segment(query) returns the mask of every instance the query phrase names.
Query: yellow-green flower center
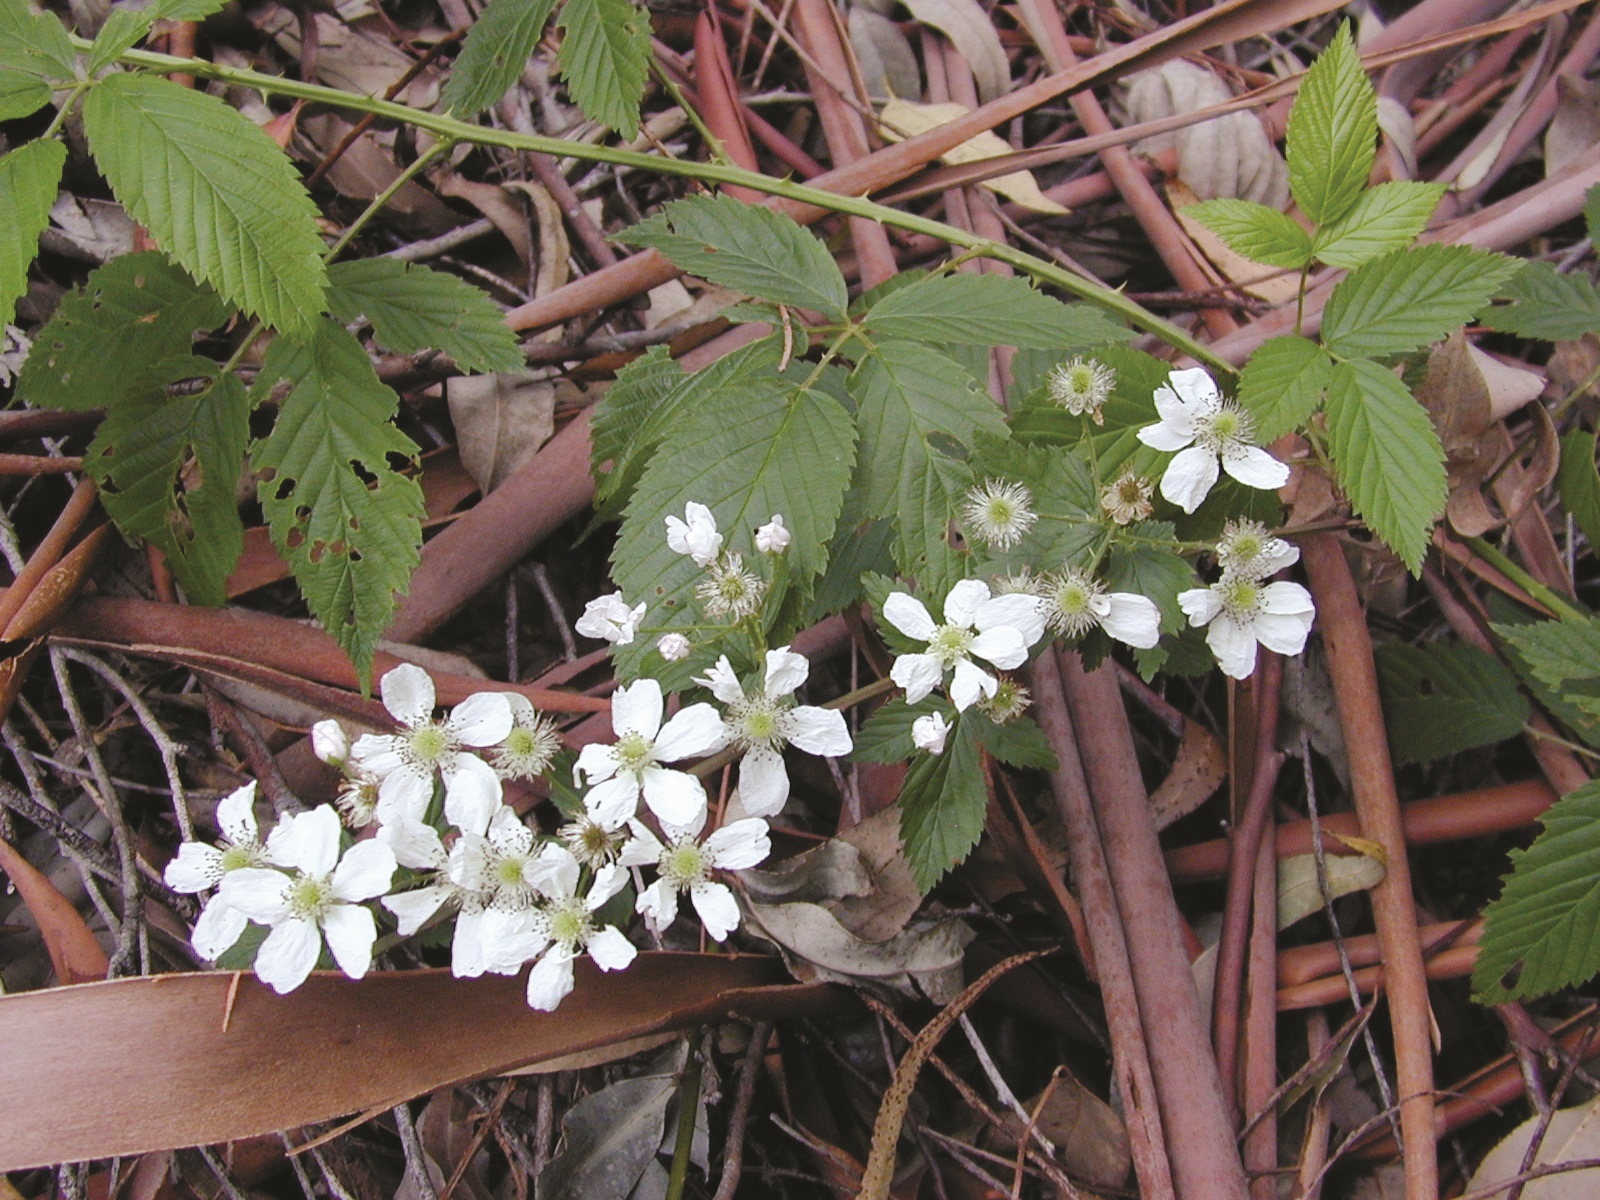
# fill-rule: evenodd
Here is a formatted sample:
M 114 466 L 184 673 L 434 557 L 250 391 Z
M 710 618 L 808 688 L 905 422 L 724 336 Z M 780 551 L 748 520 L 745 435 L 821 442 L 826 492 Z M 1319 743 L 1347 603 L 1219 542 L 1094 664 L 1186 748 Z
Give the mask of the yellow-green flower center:
M 434 724 L 426 724 L 411 731 L 408 738 L 411 755 L 417 763 L 426 767 L 436 767 L 447 754 L 454 749 L 454 740 L 442 725 Z
M 570 948 L 578 947 L 586 942 L 593 931 L 592 918 L 580 902 L 575 900 L 554 906 L 547 910 L 548 930 L 552 941 Z
M 709 866 L 705 852 L 699 844 L 689 841 L 672 846 L 665 851 L 658 864 L 659 875 L 665 880 L 679 888 L 688 887 L 706 878 Z
M 968 657 L 970 647 L 976 636 L 972 630 L 955 625 L 942 625 L 936 629 L 929 643 L 929 653 L 947 667 Z
M 1243 579 L 1225 580 L 1218 585 L 1221 599 L 1226 610 L 1231 614 L 1238 616 L 1251 614 L 1259 610 L 1261 589 L 1258 583 Z
M 224 873 L 243 868 L 259 865 L 260 857 L 257 851 L 251 846 L 229 844 L 221 850 L 220 872 Z
M 637 773 L 654 762 L 654 741 L 637 733 L 626 733 L 621 736 L 613 748 L 620 771 Z
M 333 903 L 334 898 L 329 877 L 300 874 L 289 885 L 287 900 L 291 912 L 295 917 L 316 922 Z

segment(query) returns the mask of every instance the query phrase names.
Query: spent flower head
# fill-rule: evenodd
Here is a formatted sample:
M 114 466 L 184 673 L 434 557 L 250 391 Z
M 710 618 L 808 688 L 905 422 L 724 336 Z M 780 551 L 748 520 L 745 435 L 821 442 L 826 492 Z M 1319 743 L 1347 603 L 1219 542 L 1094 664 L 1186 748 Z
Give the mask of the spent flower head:
M 969 538 L 983 545 L 1007 549 L 1018 544 L 1038 519 L 1032 508 L 1032 493 L 1021 483 L 998 479 L 988 479 L 983 484 L 974 486 L 967 491 L 961 507 L 961 516 Z
M 1147 479 L 1131 471 L 1126 471 L 1101 491 L 1099 498 L 1100 507 L 1115 524 L 1122 526 L 1147 519 L 1153 514 L 1152 492 L 1154 487 Z
M 1290 474 L 1287 466 L 1253 443 L 1254 423 L 1250 414 L 1233 401 L 1224 398 L 1212 377 L 1202 367 L 1171 371 L 1167 383 L 1156 389 L 1154 400 L 1161 420 L 1138 431 L 1139 441 L 1160 451 L 1177 451 L 1161 479 L 1162 496 L 1191 514 L 1199 507 L 1223 470 L 1240 483 L 1262 490 L 1283 487 Z
M 994 723 L 1003 725 L 1021 716 L 1031 704 L 1031 695 L 1028 689 L 1009 676 L 1000 676 L 996 694 L 977 703 L 977 708 Z
M 1087 415 L 1097 424 L 1103 424 L 1102 408 L 1115 386 L 1117 375 L 1114 369 L 1096 359 L 1079 356 L 1057 366 L 1048 374 L 1047 387 L 1050 400 L 1074 415 Z
M 696 593 L 707 615 L 715 619 L 731 618 L 737 622 L 758 612 L 767 585 L 760 577 L 744 568 L 742 556 L 737 552 L 724 552 L 708 569 L 705 576 L 696 587 Z
M 512 726 L 504 740 L 494 751 L 493 767 L 502 779 L 532 780 L 544 775 L 562 745 L 554 720 L 540 713 L 526 697 L 516 693 L 505 693 L 513 718 Z

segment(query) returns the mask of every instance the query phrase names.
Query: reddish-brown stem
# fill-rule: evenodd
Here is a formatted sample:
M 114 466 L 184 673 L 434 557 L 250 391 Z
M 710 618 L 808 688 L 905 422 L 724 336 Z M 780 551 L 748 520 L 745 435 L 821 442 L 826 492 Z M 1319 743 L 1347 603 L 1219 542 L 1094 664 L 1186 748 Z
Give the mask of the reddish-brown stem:
M 79 529 L 92 511 L 99 495 L 93 481 L 85 479 L 78 484 L 49 531 L 25 563 L 13 582 L 0 597 L 0 631 L 4 631 L 21 609 L 45 574 L 59 561 Z
M 1242 1070 L 1242 1111 L 1247 1115 L 1262 1114 L 1243 1138 L 1242 1155 L 1253 1200 L 1273 1200 L 1277 1196 L 1278 1130 L 1276 1111 L 1270 1105 L 1277 1086 L 1276 919 L 1277 872 L 1270 824 L 1260 843 L 1253 871 L 1254 887 L 1244 1024 L 1247 1032 Z

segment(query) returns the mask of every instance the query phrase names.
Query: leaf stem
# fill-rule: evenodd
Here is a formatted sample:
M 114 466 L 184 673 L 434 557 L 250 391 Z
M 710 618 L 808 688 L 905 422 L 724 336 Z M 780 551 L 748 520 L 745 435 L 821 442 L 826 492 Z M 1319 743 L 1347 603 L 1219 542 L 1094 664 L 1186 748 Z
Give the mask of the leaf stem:
M 1464 544 L 1476 554 L 1520 586 L 1531 596 L 1544 605 L 1561 620 L 1588 621 L 1590 615 L 1564 599 L 1551 589 L 1534 578 L 1500 550 L 1480 537 L 1462 538 Z
M 323 263 L 331 263 L 343 252 L 373 218 L 377 216 L 396 194 L 437 159 L 451 152 L 457 144 L 453 139 L 440 138 L 409 165 L 397 174 L 396 178 L 372 199 L 367 206 L 323 255 Z
M 694 1135 L 699 1103 L 702 1061 L 692 1038 L 687 1048 L 687 1062 L 681 1078 L 678 1100 L 679 1107 L 673 1154 L 665 1200 L 682 1200 Z

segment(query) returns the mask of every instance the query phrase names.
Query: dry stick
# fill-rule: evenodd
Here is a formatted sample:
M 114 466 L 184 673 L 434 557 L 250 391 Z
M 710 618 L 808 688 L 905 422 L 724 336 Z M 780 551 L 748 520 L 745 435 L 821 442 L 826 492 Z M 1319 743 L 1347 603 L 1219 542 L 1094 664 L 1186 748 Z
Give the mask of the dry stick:
M 1263 1115 L 1243 1136 L 1242 1155 L 1253 1200 L 1274 1200 L 1277 1194 L 1278 1138 L 1277 1111 L 1270 1102 L 1277 1085 L 1276 924 L 1277 873 L 1272 829 L 1269 824 L 1260 843 L 1253 872 L 1254 888 L 1244 1023 L 1247 1035 L 1242 1074 L 1243 1112 Z
M 699 110 L 708 130 L 718 141 L 721 152 L 733 163 L 751 170 L 760 170 L 754 147 L 738 96 L 738 92 L 715 7 L 709 6 L 696 17 L 694 32 L 694 85 L 698 95 Z M 728 186 L 727 193 L 747 203 L 759 203 L 764 197 L 748 188 Z
M 752 1027 L 749 1044 L 740 1066 L 736 1093 L 728 1125 L 726 1146 L 721 1176 L 713 1200 L 732 1200 L 742 1177 L 743 1156 L 753 1094 L 767 1044 L 775 1026 L 771 1021 L 759 1021 Z
M 1233 1122 L 1224 1098 L 1193 978 L 1174 896 L 1166 870 L 1114 668 L 1106 666 L 1086 673 L 1077 654 L 1062 654 L 1061 674 L 1107 862 L 1118 900 L 1175 1183 L 1181 1200 L 1242 1200 L 1248 1189 L 1235 1143 Z
M 94 508 L 98 494 L 95 483 L 85 478 L 78 483 L 72 495 L 57 517 L 50 530 L 26 562 L 14 581 L 0 597 L 0 630 L 4 630 L 21 609 L 45 574 L 60 560 L 72 539 Z
M 1115 1073 L 1133 1161 L 1143 1200 L 1166 1200 L 1176 1197 L 1149 1056 L 1151 1045 L 1145 1040 L 1116 891 L 1112 884 L 1091 805 L 1072 722 L 1065 703 L 1061 674 L 1055 654 L 1045 653 L 1032 666 L 1035 714 L 1060 763 L 1051 774 L 1052 792 L 1067 835 L 1071 872 L 1082 908 L 1094 959 L 1095 977 L 1102 993 Z
M 1383 955 L 1396 1062 L 1407 1200 L 1437 1200 L 1438 1175 L 1434 1137 L 1434 1084 L 1431 1053 L 1432 1029 L 1428 993 L 1401 815 L 1381 708 L 1370 636 L 1350 569 L 1336 535 L 1312 534 L 1300 543 L 1314 597 L 1348 756 L 1352 792 L 1363 835 L 1384 847 L 1386 875 L 1371 891 L 1374 918 Z

